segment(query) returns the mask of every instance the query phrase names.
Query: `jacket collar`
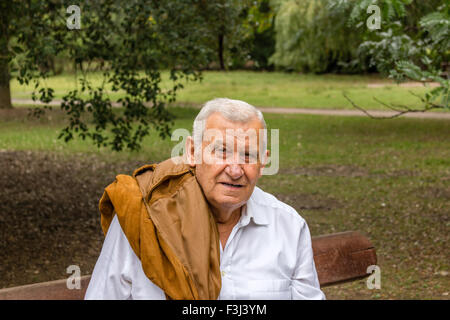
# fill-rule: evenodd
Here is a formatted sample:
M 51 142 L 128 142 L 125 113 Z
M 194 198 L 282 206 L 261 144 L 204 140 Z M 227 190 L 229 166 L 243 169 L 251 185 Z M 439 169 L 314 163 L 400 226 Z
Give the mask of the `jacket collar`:
M 149 199 L 153 190 L 166 180 L 176 177 L 181 176 L 189 172 L 194 176 L 194 172 L 191 167 L 183 162 L 181 157 L 175 157 L 166 160 L 157 164 L 145 165 L 139 168 L 134 171 L 132 176 L 135 178 L 139 175 L 143 174 L 145 171 L 149 170 L 153 171 L 153 174 L 149 175 L 147 179 L 151 179 L 144 184 L 148 187 L 144 192 L 146 200 L 150 200 Z

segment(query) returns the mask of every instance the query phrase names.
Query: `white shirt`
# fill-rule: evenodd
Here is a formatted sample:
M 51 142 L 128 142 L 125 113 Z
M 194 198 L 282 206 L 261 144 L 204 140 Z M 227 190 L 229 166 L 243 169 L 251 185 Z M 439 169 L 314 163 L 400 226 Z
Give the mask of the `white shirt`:
M 222 278 L 222 283 L 219 299 L 268 299 L 272 300 L 283 299 L 325 299 L 325 295 L 321 291 L 314 263 L 310 232 L 304 219 L 293 208 L 255 186 L 254 192 L 243 208 L 239 222 L 235 225 L 224 248 L 220 248 L 220 263 Z M 132 249 L 115 215 L 108 230 L 101 253 L 94 269 L 86 294 L 84 299 L 165 299 L 165 293 L 147 278 L 143 271 L 141 262 Z

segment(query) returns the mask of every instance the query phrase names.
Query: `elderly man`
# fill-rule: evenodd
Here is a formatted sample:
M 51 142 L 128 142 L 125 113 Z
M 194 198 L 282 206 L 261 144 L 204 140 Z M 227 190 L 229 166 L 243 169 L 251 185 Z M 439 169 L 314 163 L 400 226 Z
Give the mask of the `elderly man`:
M 245 102 L 223 98 L 209 101 L 203 107 L 194 121 L 193 136 L 186 139 L 186 150 L 183 164 L 169 159 L 158 165 L 145 166 L 134 172 L 133 177 L 118 176 L 115 183 L 106 188 L 100 204 L 102 215 L 102 226 L 106 236 L 100 256 L 95 266 L 85 299 L 304 299 L 324 299 L 315 269 L 309 229 L 304 219 L 293 208 L 255 186 L 261 176 L 269 153 L 266 149 L 266 135 L 260 135 L 267 127 L 260 111 Z

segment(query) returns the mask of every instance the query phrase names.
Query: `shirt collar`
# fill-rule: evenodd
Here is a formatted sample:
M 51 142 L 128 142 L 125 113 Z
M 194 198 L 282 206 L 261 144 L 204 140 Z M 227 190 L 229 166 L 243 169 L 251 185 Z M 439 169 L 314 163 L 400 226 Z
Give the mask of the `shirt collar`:
M 247 226 L 252 219 L 254 223 L 258 225 L 267 225 L 269 224 L 269 220 L 267 219 L 266 212 L 263 208 L 263 210 L 257 206 L 255 206 L 255 204 L 252 199 L 252 197 L 250 197 L 250 198 L 247 202 L 242 208 L 240 222 L 241 226 Z

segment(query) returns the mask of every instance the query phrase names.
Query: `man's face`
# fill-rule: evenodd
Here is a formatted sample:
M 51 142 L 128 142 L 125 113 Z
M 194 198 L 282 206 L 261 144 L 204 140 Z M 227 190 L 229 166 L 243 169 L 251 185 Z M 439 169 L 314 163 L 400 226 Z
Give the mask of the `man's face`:
M 257 116 L 246 123 L 229 121 L 218 113 L 213 113 L 206 121 L 204 138 L 202 145 L 202 160 L 200 164 L 190 164 L 196 167 L 196 177 L 209 203 L 218 210 L 234 210 L 245 204 L 251 195 L 264 167 L 258 154 L 259 140 L 259 130 L 264 128 Z M 188 149 L 192 157 L 194 157 L 194 151 L 191 145 Z

